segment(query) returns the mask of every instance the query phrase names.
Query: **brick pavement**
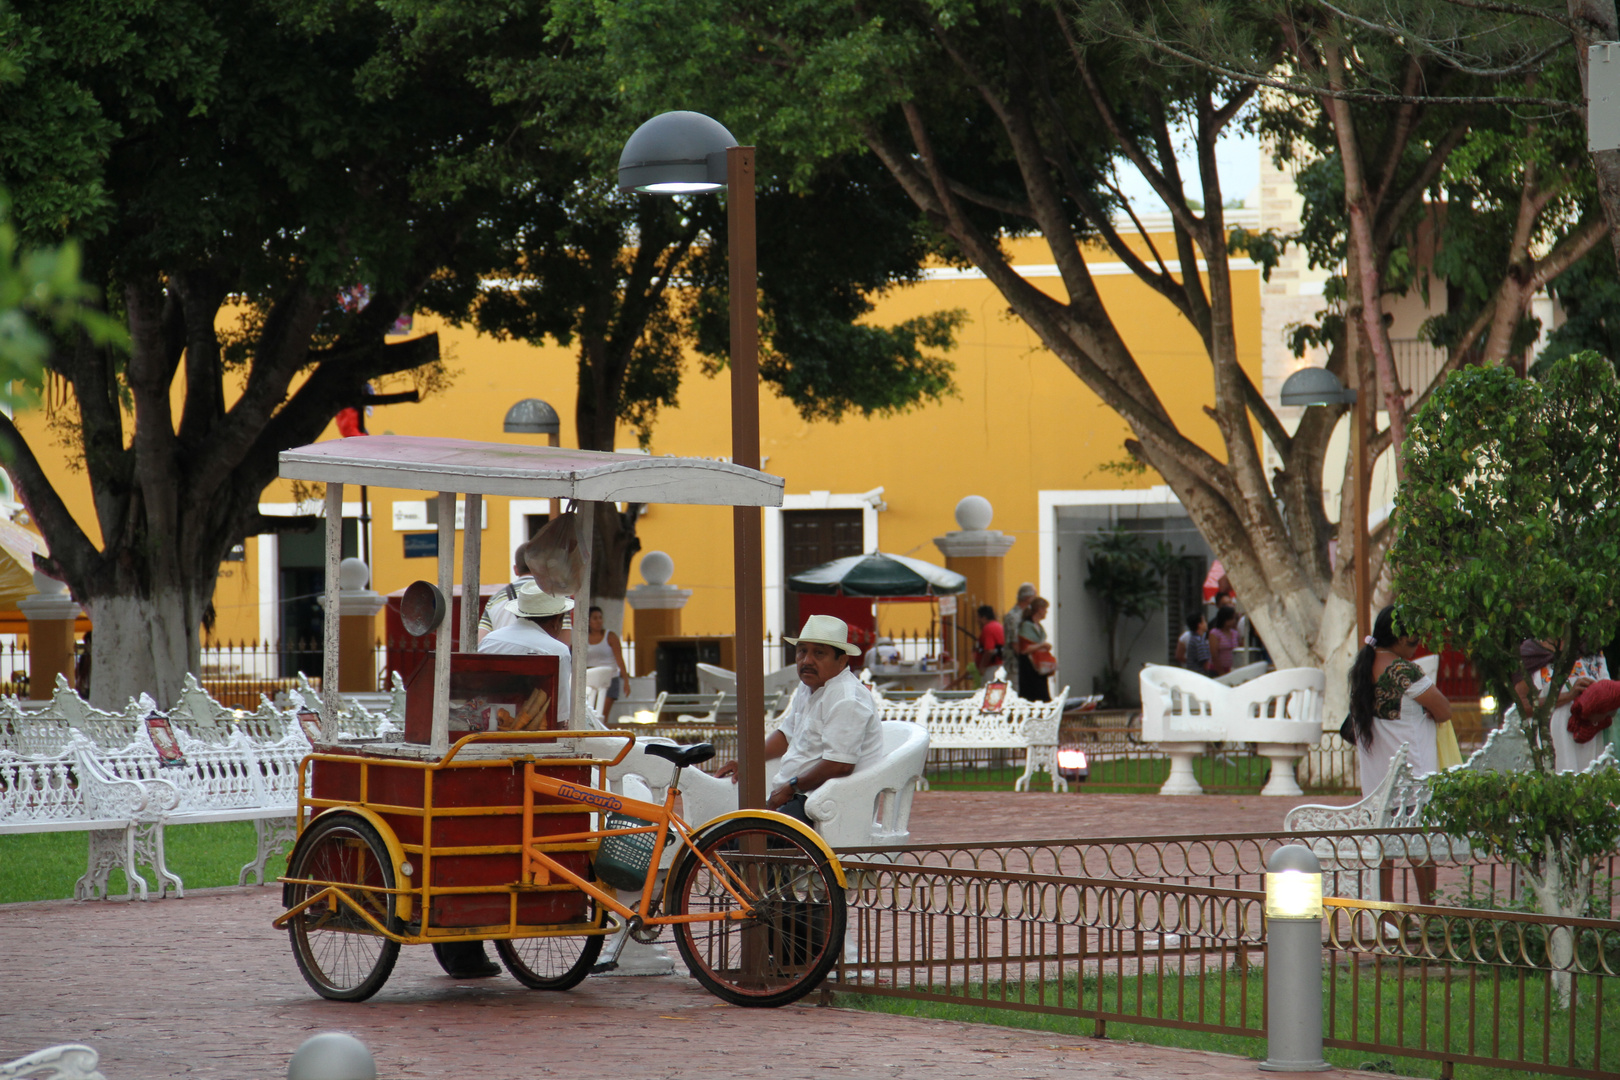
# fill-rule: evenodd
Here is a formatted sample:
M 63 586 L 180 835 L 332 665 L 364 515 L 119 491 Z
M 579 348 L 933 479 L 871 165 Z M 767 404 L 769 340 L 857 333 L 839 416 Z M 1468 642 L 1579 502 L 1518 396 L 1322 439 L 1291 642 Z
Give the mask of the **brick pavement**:
M 145 903 L 58 901 L 0 907 L 0 1062 L 52 1044 L 79 1040 L 98 1048 L 107 1080 L 159 1080 L 170 1077 L 265 1080 L 284 1076 L 288 1057 L 303 1039 L 322 1030 L 350 1030 L 374 1048 L 384 1080 L 412 1078 L 723 1077 L 807 1080 L 835 1069 L 849 1076 L 906 1080 L 945 1078 L 1252 1078 L 1257 1072 L 1248 1059 L 1110 1041 L 800 1005 L 770 1012 L 725 1007 L 686 977 L 592 979 L 566 995 L 525 991 L 508 977 L 460 983 L 443 977 L 426 948 L 407 948 L 383 992 L 363 1005 L 325 1002 L 309 991 L 296 970 L 284 935 L 270 929 L 280 891 L 250 887 L 195 891 L 188 899 Z M 1254 797 L 1155 798 L 1150 796 L 1075 796 L 928 793 L 919 797 L 912 821 L 922 841 L 1172 831 L 1179 825 L 1230 830 L 1274 827 L 1287 807 Z

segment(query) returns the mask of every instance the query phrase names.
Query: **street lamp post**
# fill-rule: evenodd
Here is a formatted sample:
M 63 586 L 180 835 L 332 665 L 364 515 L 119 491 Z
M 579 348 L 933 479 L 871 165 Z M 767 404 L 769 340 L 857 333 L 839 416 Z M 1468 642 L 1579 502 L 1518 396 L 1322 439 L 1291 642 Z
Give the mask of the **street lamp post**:
M 1366 452 L 1370 424 L 1367 395 L 1359 395 L 1356 389 L 1347 387 L 1326 369 L 1310 367 L 1299 370 L 1288 377 L 1281 388 L 1280 403 L 1286 406 L 1309 406 L 1353 403 L 1352 424 L 1352 441 L 1354 500 L 1354 584 L 1358 649 L 1371 631 L 1370 537 L 1368 527 L 1368 499 L 1370 483 L 1370 470 Z
M 628 139 L 621 154 L 618 171 L 620 190 L 669 195 L 728 191 L 730 346 L 733 463 L 752 469 L 759 469 L 758 352 L 754 147 L 740 146 L 724 126 L 699 112 L 677 111 L 660 114 L 642 124 Z M 763 808 L 766 804 L 763 716 L 763 624 L 761 519 L 758 507 L 734 507 L 734 573 L 738 727 L 739 807 Z

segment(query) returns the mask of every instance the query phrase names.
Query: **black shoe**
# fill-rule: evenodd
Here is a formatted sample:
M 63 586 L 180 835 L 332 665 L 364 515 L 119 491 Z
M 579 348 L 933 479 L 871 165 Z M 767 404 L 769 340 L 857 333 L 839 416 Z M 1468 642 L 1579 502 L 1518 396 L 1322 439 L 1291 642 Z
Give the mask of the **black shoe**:
M 481 940 L 433 944 L 433 952 L 442 969 L 451 977 L 457 979 L 468 979 L 492 977 L 501 974 L 502 968 L 490 960 L 484 950 L 484 944 Z

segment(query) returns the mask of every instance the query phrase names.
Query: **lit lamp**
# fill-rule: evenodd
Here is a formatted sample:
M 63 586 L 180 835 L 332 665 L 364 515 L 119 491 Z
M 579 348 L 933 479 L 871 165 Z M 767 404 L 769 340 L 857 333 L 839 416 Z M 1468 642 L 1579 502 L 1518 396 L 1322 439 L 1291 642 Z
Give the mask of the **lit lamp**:
M 758 351 L 754 147 L 739 146 L 727 128 L 705 114 L 676 110 L 655 116 L 638 127 L 625 144 L 617 167 L 620 190 L 672 196 L 727 190 L 732 436 L 732 461 L 739 466 L 759 470 Z M 764 745 L 763 572 L 761 521 L 758 507 L 733 507 L 735 624 L 738 721 L 739 808 L 765 807 Z
M 1323 969 L 1321 927 L 1323 914 L 1321 865 L 1308 847 L 1295 844 L 1279 848 L 1266 861 L 1265 887 L 1268 1058 L 1259 1067 L 1266 1071 L 1324 1071 L 1329 1068 L 1322 1055 Z
M 1352 418 L 1352 453 L 1354 457 L 1354 499 L 1355 511 L 1354 538 L 1355 566 L 1356 648 L 1371 632 L 1371 591 L 1367 553 L 1370 542 L 1367 526 L 1370 471 L 1366 456 L 1369 420 L 1366 400 L 1324 368 L 1307 367 L 1296 371 L 1284 381 L 1280 394 L 1280 403 L 1285 406 L 1354 405 Z

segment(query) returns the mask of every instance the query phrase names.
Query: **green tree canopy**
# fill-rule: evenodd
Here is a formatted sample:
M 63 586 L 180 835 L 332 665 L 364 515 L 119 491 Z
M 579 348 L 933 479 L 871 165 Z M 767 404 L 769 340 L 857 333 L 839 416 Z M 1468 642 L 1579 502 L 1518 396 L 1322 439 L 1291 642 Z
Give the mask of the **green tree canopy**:
M 1593 354 L 1581 354 L 1553 363 L 1543 379 L 1525 379 L 1504 368 L 1471 368 L 1454 374 L 1415 415 L 1408 445 L 1408 473 L 1395 501 L 1399 534 L 1391 553 L 1399 628 L 1434 643 L 1444 642 L 1469 655 L 1500 701 L 1513 702 L 1520 641 L 1527 637 L 1559 642 L 1553 684 L 1561 686 L 1578 657 L 1613 639 L 1620 624 L 1620 459 L 1614 443 L 1620 428 L 1620 384 L 1611 363 Z M 1538 765 L 1550 771 L 1553 757 L 1548 725 L 1554 698 L 1544 695 L 1527 721 Z

